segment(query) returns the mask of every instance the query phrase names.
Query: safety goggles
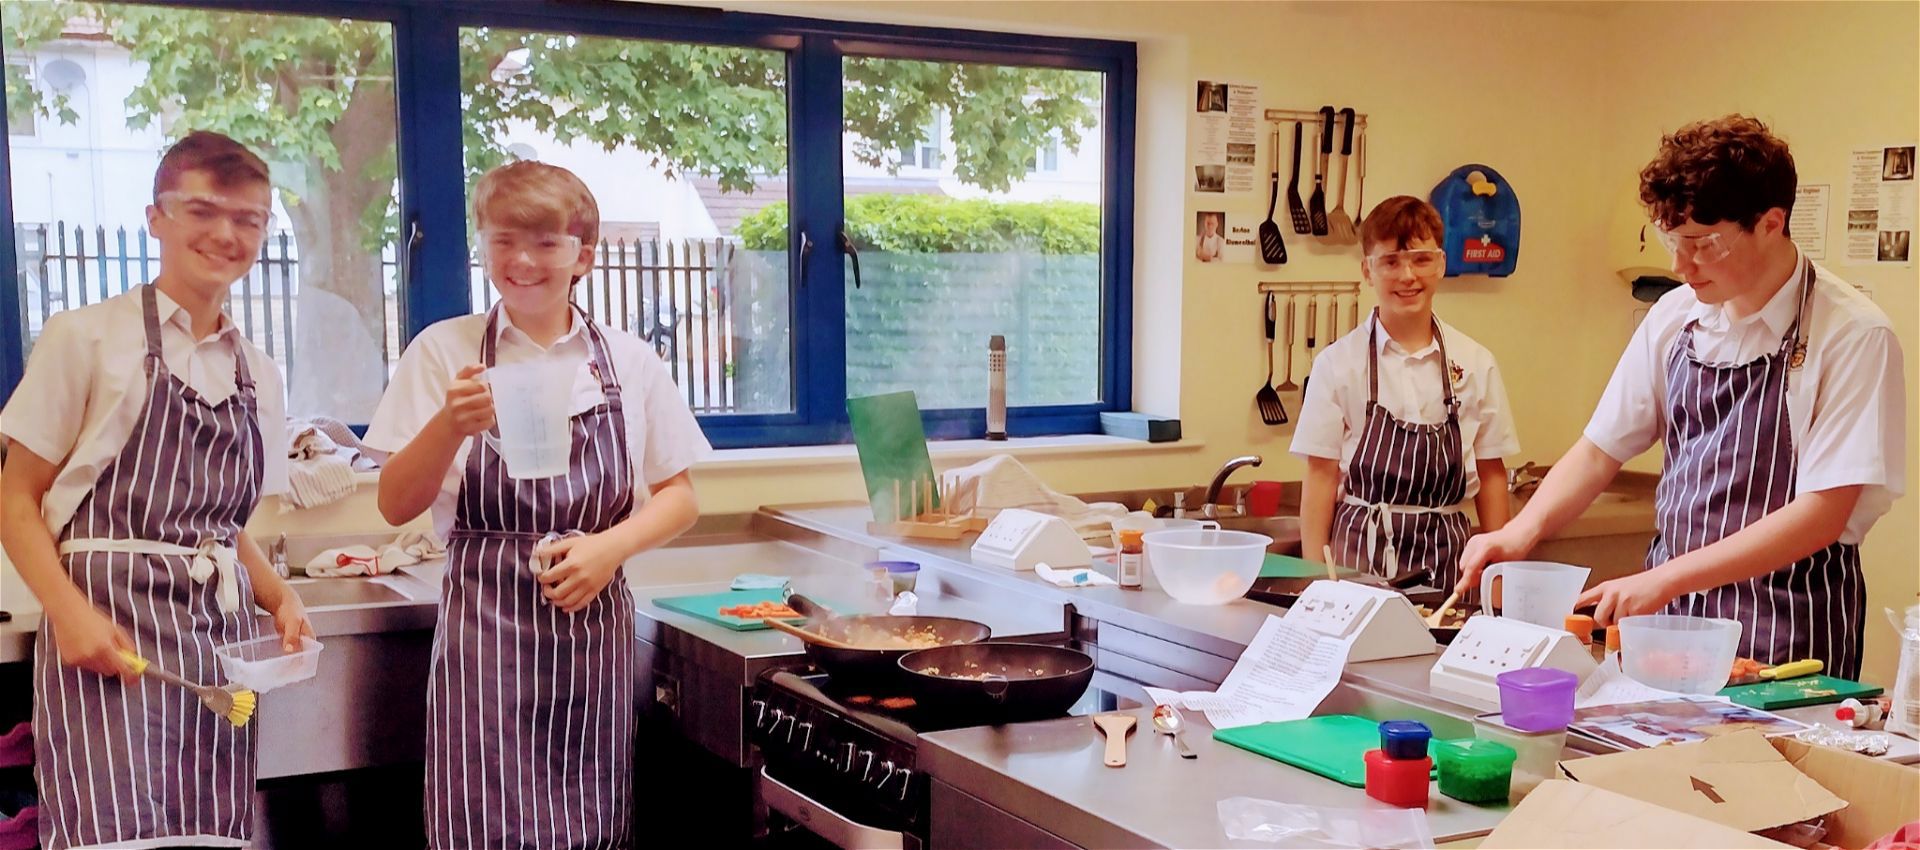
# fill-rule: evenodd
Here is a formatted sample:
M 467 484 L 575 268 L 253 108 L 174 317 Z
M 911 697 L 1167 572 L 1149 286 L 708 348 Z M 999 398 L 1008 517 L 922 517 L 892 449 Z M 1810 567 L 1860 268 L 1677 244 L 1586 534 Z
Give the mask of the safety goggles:
M 558 267 L 571 265 L 577 261 L 582 243 L 581 237 L 564 233 L 539 233 L 508 229 L 487 229 L 480 232 L 480 250 L 493 261 L 510 261 L 524 254 L 530 262 L 543 267 Z
M 1397 274 L 1404 269 L 1409 269 L 1417 275 L 1424 276 L 1444 270 L 1446 256 L 1443 249 L 1409 249 L 1369 256 L 1364 260 L 1373 274 L 1379 276 L 1389 276 Z
M 1656 226 L 1654 232 L 1661 243 L 1676 260 L 1684 259 L 1695 264 L 1709 264 L 1725 259 L 1731 252 L 1731 245 L 1723 232 L 1712 232 L 1695 236 L 1676 235 Z
M 237 202 L 223 196 L 175 191 L 167 191 L 157 196 L 156 204 L 165 217 L 201 230 L 214 230 L 222 220 L 228 221 L 236 235 L 254 239 L 261 238 L 273 228 L 274 216 L 271 209 Z

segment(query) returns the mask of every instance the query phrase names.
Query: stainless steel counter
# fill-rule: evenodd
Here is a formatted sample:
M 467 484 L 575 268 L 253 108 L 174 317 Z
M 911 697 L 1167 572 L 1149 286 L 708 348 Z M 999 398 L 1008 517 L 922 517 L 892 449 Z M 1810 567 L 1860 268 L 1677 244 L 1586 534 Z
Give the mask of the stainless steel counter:
M 1192 761 L 1178 757 L 1169 738 L 1153 733 L 1149 708 L 1131 711 L 1139 724 L 1128 742 L 1126 767 L 1109 769 L 1101 762 L 1105 739 L 1086 716 L 1003 727 L 983 727 L 922 735 L 919 763 L 936 778 L 1073 844 L 1083 848 L 1185 847 L 1233 847 L 1219 825 L 1217 802 L 1241 796 L 1332 808 L 1388 810 L 1389 806 L 1366 796 L 1364 792 L 1213 740 L 1203 722 L 1185 735 L 1198 757 Z M 1444 842 L 1487 833 L 1504 817 L 1509 807 L 1468 805 L 1434 792 L 1426 814 L 1436 841 Z

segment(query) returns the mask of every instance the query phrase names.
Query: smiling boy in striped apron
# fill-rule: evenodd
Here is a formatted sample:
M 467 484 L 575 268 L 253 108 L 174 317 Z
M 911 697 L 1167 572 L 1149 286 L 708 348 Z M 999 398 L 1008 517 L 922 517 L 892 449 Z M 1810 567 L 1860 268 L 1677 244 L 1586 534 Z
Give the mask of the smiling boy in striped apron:
M 184 689 L 132 676 L 125 650 L 201 684 L 225 684 L 213 649 L 256 637 L 255 604 L 268 611 L 289 650 L 311 630 L 300 602 L 243 529 L 262 494 L 286 490 L 284 388 L 277 364 L 243 337 L 222 309 L 231 285 L 250 270 L 272 225 L 268 167 L 254 153 L 223 135 L 195 131 L 167 150 L 156 173 L 147 224 L 160 245 L 160 273 L 150 284 L 90 306 L 50 316 L 4 413 L 4 435 L 10 442 L 0 500 L 0 534 L 8 555 L 46 612 L 35 644 L 33 713 L 41 845 L 45 848 L 243 847 L 252 829 L 256 727 L 233 728 Z
M 442 850 L 627 847 L 632 845 L 635 603 L 622 572 L 623 562 L 688 530 L 699 515 L 689 468 L 709 447 L 656 351 L 631 333 L 602 326 L 571 304 L 572 287 L 593 267 L 600 217 L 589 189 L 570 171 L 535 161 L 520 161 L 486 173 L 473 190 L 473 213 L 485 269 L 500 303 L 487 313 L 445 320 L 426 328 L 408 347 L 366 434 L 367 445 L 394 453 L 380 476 L 379 507 L 390 522 L 402 524 L 428 509 L 449 550 L 429 683 L 425 824 L 430 846 Z M 484 372 L 497 365 L 545 360 L 570 374 L 570 460 L 565 473 L 549 478 L 514 480 L 489 440 L 496 413 Z
M 1663 139 L 1655 159 L 1641 171 L 1640 195 L 1684 285 L 1662 297 L 1635 331 L 1582 438 L 1552 469 L 1535 496 L 1507 528 L 1471 540 L 1462 561 L 1468 585 L 1485 564 L 1517 559 L 1579 514 L 1631 458 L 1664 441 L 1664 462 L 1656 496 L 1656 536 L 1640 574 L 1601 583 L 1581 596 L 1602 626 L 1629 615 L 1661 612 L 1731 618 L 1743 624 L 1740 654 L 1769 664 L 1820 658 L 1835 677 L 1856 678 L 1861 668 L 1865 593 L 1858 543 L 1904 490 L 1905 386 L 1902 349 L 1885 315 L 1867 296 L 1804 257 L 1786 232 L 1798 180 L 1788 145 L 1756 119 L 1735 115 L 1686 126 Z
M 1388 577 L 1425 568 L 1437 587 L 1452 583 L 1460 550 L 1472 532 L 1464 504 L 1473 500 L 1482 528 L 1499 528 L 1509 515 L 1504 459 L 1519 452 L 1504 385 L 1490 351 L 1433 315 L 1432 302 L 1445 270 L 1443 221 L 1430 203 L 1407 195 L 1384 200 L 1364 219 L 1362 276 L 1379 303 L 1368 318 L 1316 357 L 1290 449 L 1309 465 L 1302 496 L 1303 555 L 1317 561 L 1330 543 L 1337 563 Z

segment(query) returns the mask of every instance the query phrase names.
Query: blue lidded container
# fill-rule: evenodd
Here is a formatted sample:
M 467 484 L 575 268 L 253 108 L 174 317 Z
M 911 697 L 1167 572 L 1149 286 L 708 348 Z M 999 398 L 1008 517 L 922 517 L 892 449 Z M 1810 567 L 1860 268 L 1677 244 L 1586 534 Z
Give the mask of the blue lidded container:
M 1432 735 L 1430 728 L 1420 721 L 1395 720 L 1380 723 L 1381 748 L 1390 760 L 1418 760 L 1428 757 L 1428 748 Z

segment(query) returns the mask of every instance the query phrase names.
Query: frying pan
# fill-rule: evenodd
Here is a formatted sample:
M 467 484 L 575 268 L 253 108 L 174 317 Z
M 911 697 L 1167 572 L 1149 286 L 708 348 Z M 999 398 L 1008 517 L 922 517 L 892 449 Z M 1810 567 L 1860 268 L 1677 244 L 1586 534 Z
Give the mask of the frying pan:
M 1023 643 L 976 643 L 917 650 L 902 657 L 896 662 L 921 711 L 973 725 L 994 725 L 1063 716 L 1085 693 L 1091 681 L 1094 665 L 1092 658 L 1083 652 L 1063 647 Z M 959 678 L 953 674 L 984 676 L 979 679 Z
M 861 637 L 876 634 L 898 635 L 929 634 L 941 644 L 975 644 L 990 637 L 990 628 L 983 623 L 956 618 L 927 616 L 861 615 L 808 622 L 808 628 L 824 636 L 847 643 L 859 643 Z M 857 687 L 892 684 L 898 677 L 898 661 L 916 648 L 875 649 L 867 648 L 836 648 L 805 642 L 805 653 L 814 664 L 827 673 L 838 686 Z

